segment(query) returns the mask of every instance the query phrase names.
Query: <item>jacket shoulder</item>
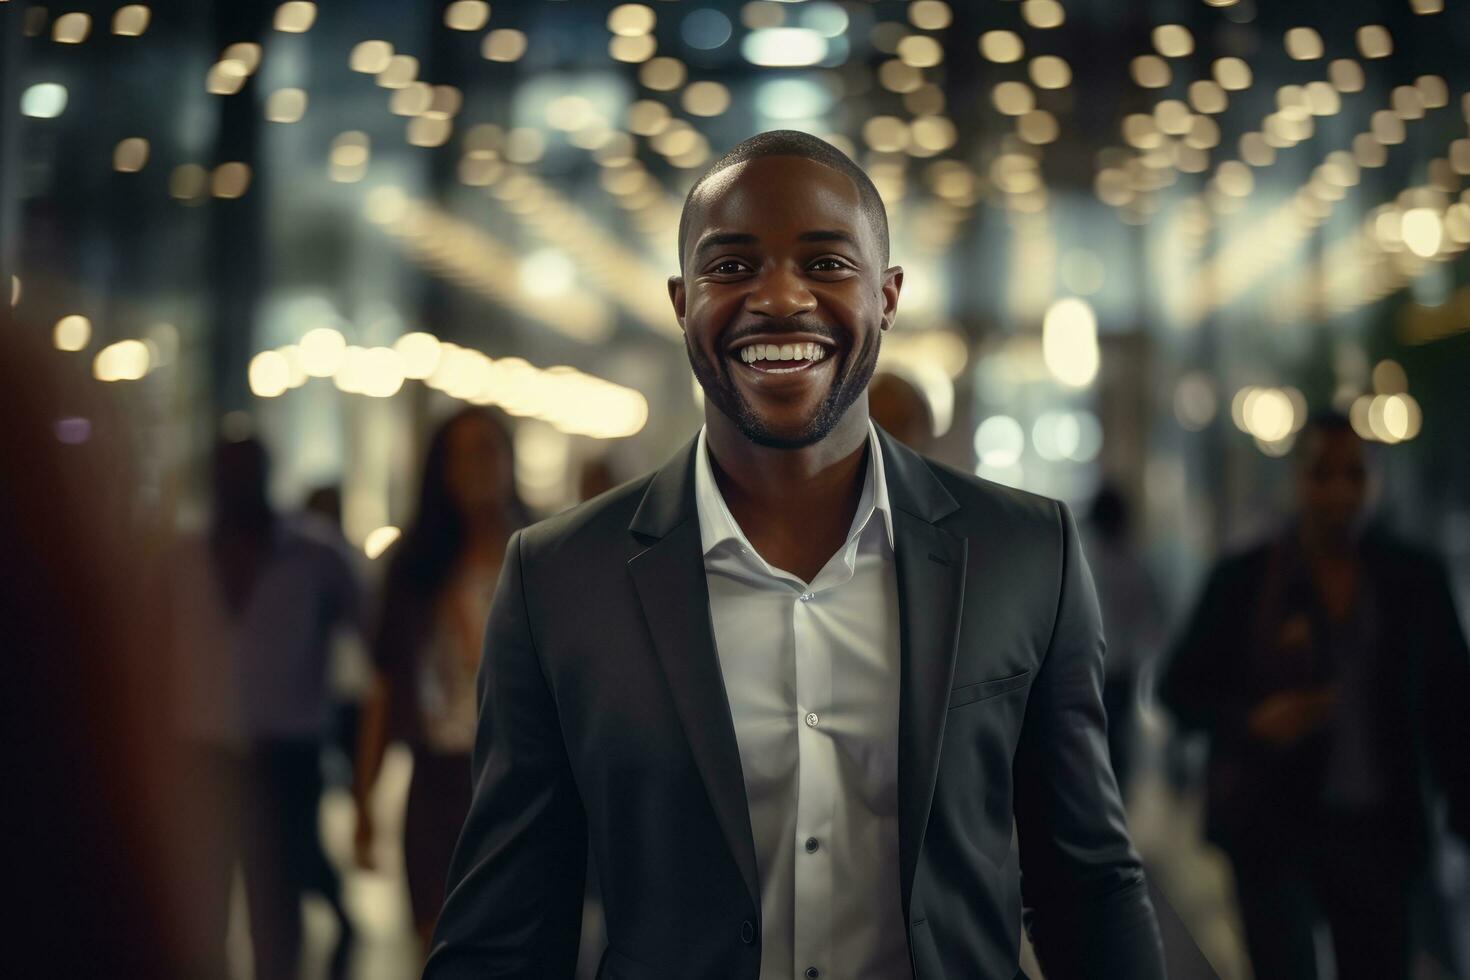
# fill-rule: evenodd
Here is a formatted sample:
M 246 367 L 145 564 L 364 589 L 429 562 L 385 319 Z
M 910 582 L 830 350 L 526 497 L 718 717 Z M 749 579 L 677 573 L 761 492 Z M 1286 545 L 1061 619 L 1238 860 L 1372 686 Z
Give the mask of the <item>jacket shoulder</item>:
M 960 509 L 947 520 L 957 522 L 956 527 L 969 533 L 984 528 L 988 530 L 997 521 L 1006 527 L 1030 533 L 1045 531 L 1054 535 L 1059 529 L 1062 503 L 1054 498 L 1004 485 L 925 457 L 923 461 L 933 475 L 955 500 Z
M 612 489 L 550 517 L 527 526 L 520 531 L 522 561 L 569 552 L 588 552 L 606 548 L 625 540 L 628 527 L 654 475 L 648 474 Z M 623 555 L 620 546 L 616 554 Z

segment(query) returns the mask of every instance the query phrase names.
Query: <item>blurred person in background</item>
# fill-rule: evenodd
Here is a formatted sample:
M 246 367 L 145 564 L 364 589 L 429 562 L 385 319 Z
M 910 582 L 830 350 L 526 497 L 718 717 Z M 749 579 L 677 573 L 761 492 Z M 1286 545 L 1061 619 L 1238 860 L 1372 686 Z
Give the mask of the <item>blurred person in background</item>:
M 0 862 L 10 900 L 5 911 L 6 942 L 0 953 L 0 977 L 67 980 L 97 976 L 162 980 L 224 977 L 217 958 L 197 945 L 202 923 L 193 886 L 195 827 L 225 827 L 234 815 L 191 783 L 169 724 L 173 703 L 167 658 L 159 657 L 162 593 L 153 586 L 151 542 L 136 520 L 130 426 L 102 401 L 111 390 L 70 384 L 45 366 L 55 363 L 55 351 L 30 324 L 12 322 L 0 306 L 0 416 L 4 421 L 0 471 L 5 503 L 0 509 L 0 642 L 5 646 L 0 691 L 0 767 L 6 778 L 4 807 L 0 807 Z
M 1450 829 L 1463 839 L 1470 829 L 1470 657 L 1445 572 L 1438 560 L 1363 526 L 1370 478 L 1363 442 L 1341 415 L 1322 415 L 1307 422 L 1294 455 L 1297 517 L 1279 537 L 1216 565 L 1160 684 L 1160 696 L 1182 727 L 1210 736 L 1205 833 L 1230 856 L 1249 954 L 1257 977 L 1312 980 L 1318 976 L 1313 930 L 1323 919 L 1330 928 L 1338 979 L 1408 977 L 1412 943 L 1410 905 L 1434 856 L 1438 800 L 1447 800 Z
M 391 553 L 371 645 L 375 676 L 364 711 L 354 796 L 357 804 L 356 851 L 361 866 L 375 868 L 372 794 L 389 740 L 406 742 L 414 757 L 404 822 L 404 855 L 414 923 L 425 944 L 441 908 L 451 854 L 471 801 L 470 757 L 476 726 L 475 682 L 489 609 L 510 534 L 525 524 L 528 516 L 515 488 L 513 446 L 507 426 L 488 409 L 473 407 L 455 413 L 438 427 L 430 440 L 414 519 Z
M 934 426 L 933 417 L 928 400 L 919 388 L 898 374 L 878 370 L 870 383 L 868 393 L 871 417 L 882 429 L 916 452 L 926 453 L 934 440 Z
M 371 673 L 361 631 L 343 630 L 335 633 L 329 664 L 328 684 L 331 707 L 327 743 L 328 749 L 326 770 L 331 786 L 350 788 L 354 775 L 362 703 L 370 687 Z M 341 488 L 334 483 L 315 487 L 308 495 L 303 506 L 303 515 L 309 524 L 314 524 L 318 534 L 339 550 L 359 581 L 362 581 L 362 553 L 350 544 L 343 529 Z
M 220 837 L 212 849 L 209 886 L 198 896 L 202 906 L 216 913 L 210 936 L 224 943 L 233 862 L 242 861 L 257 978 L 296 976 L 301 947 L 303 894 L 315 891 L 331 904 L 341 932 L 331 961 L 334 976 L 345 972 L 353 931 L 341 903 L 339 876 L 322 849 L 317 815 L 323 786 L 321 754 L 329 720 L 328 666 L 335 631 L 359 628 L 362 604 L 357 581 L 342 551 L 313 524 L 278 516 L 268 498 L 269 458 L 265 446 L 255 437 L 217 442 L 211 461 L 212 522 L 204 536 L 184 536 L 171 553 L 174 643 L 183 682 L 183 734 L 191 749 L 195 781 L 240 814 L 239 837 Z
M 1097 589 L 1107 647 L 1104 658 L 1104 702 L 1107 713 L 1110 758 L 1119 789 L 1127 800 L 1137 746 L 1139 693 L 1144 683 L 1144 676 L 1163 639 L 1163 626 L 1158 595 L 1133 537 L 1132 509 L 1119 487 L 1106 483 L 1093 498 L 1088 517 L 1086 551 Z

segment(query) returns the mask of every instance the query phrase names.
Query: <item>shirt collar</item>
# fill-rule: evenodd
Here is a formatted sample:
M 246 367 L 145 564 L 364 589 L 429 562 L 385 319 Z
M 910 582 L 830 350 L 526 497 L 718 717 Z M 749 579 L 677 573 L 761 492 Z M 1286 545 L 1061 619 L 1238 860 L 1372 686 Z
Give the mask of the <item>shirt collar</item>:
M 714 478 L 709 459 L 705 427 L 700 428 L 695 449 L 695 492 L 703 555 L 707 555 L 721 543 L 732 541 L 744 548 L 750 547 L 745 534 L 731 514 Z M 890 501 L 885 474 L 882 448 L 875 428 L 870 419 L 868 429 L 869 454 L 864 487 L 849 535 L 849 542 L 865 529 L 875 511 L 881 515 L 888 546 L 892 550 L 894 543 Z

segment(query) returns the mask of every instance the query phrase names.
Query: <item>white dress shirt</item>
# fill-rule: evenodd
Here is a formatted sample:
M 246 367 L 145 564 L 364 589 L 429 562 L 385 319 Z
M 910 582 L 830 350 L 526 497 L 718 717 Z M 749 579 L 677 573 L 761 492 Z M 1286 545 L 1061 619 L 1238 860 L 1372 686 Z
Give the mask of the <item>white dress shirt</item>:
M 912 977 L 900 897 L 897 792 L 897 750 L 899 703 L 899 614 L 891 516 L 880 444 L 870 423 L 867 475 L 847 541 L 809 583 L 766 562 L 754 549 L 728 509 L 713 476 L 703 429 L 696 448 L 695 488 L 714 635 L 739 749 L 761 886 L 761 980 L 892 980 Z

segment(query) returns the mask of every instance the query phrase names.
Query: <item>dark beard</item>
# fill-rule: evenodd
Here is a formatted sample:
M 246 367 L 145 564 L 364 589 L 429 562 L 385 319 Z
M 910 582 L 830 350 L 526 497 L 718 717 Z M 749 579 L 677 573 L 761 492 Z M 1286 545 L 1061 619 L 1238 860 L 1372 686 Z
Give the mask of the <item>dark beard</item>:
M 795 438 L 780 436 L 769 429 L 735 384 L 725 361 L 715 364 L 685 336 L 686 348 L 693 372 L 707 399 L 733 422 L 745 437 L 757 445 L 778 449 L 801 449 L 819 442 L 833 430 L 846 412 L 866 389 L 876 369 L 882 331 L 875 331 L 843 367 L 843 373 L 838 375 L 804 432 Z

